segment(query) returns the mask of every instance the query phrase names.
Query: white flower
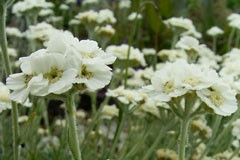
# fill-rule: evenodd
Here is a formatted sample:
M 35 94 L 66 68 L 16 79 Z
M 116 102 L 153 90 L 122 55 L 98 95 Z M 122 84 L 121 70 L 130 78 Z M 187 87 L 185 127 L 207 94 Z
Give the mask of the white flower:
M 194 27 L 192 21 L 190 19 L 181 17 L 172 17 L 172 18 L 165 20 L 164 21 L 164 22 L 167 27 L 175 27 L 187 30 L 193 29 Z
M 54 6 L 54 4 L 50 2 L 46 2 L 45 0 L 23 0 L 25 1 L 20 1 L 14 4 L 12 9 L 12 13 L 17 14 L 15 15 L 20 16 L 24 13 L 33 9 L 39 10 L 37 9 L 43 9 L 50 8 Z
M 186 36 L 182 37 L 178 42 L 177 41 L 176 48 L 178 48 L 188 51 L 195 50 L 193 51 L 198 51 L 199 49 L 199 41 L 196 39 L 192 37 L 188 36 Z
M 240 15 L 235 13 L 233 13 L 229 16 L 228 16 L 227 20 L 229 21 L 229 26 L 233 28 L 240 29 L 239 24 L 240 26 Z
M 140 104 L 139 108 L 135 111 L 134 112 L 135 115 L 144 116 L 145 116 L 146 112 L 147 113 L 151 114 L 159 118 L 160 116 L 159 108 L 158 107 L 156 101 L 155 101 L 152 99 L 151 98 L 147 98 L 143 104 Z
M 21 31 L 17 28 L 13 27 L 7 27 L 6 30 L 7 35 L 9 36 L 22 37 L 22 35 Z
M 180 84 L 186 88 L 186 89 L 191 90 L 199 90 L 204 89 L 209 87 L 214 83 L 217 78 L 219 78 L 218 75 L 215 70 L 210 69 L 208 68 L 204 68 L 200 66 L 194 64 L 190 64 L 184 63 L 181 65 L 181 69 L 186 71 L 179 75 L 179 78 L 182 84 Z
M 117 105 L 105 105 L 102 110 L 101 116 L 103 119 L 107 119 L 110 120 L 114 117 L 117 117 L 119 113 L 119 109 L 115 106 Z
M 153 48 L 143 48 L 142 50 L 143 54 L 147 56 L 148 55 L 155 55 L 156 54 L 156 50 Z
M 41 22 L 34 26 L 29 26 L 29 29 L 23 34 L 29 39 L 35 39 L 43 41 L 49 40 L 49 38 L 56 30 L 53 26 L 45 22 Z
M 207 127 L 207 122 L 206 120 L 201 118 L 202 119 L 193 120 L 191 126 L 193 127 L 191 127 L 193 131 L 197 130 L 200 134 L 202 136 L 205 138 L 210 138 L 212 135 L 212 130 L 208 125 Z
M 99 3 L 99 0 L 85 0 L 82 2 L 82 5 L 97 4 Z
M 98 34 L 103 35 L 111 36 L 115 34 L 115 29 L 110 25 L 107 25 L 105 26 L 100 27 L 100 26 L 95 27 L 94 31 Z
M 111 97 L 115 97 L 121 102 L 125 104 L 130 104 L 131 102 L 134 106 L 135 105 L 146 98 L 146 94 L 145 93 L 141 93 L 137 91 L 139 90 L 124 89 L 124 87 L 122 86 L 119 87 L 113 90 L 108 89 L 107 93 L 106 94 L 106 95 Z
M 119 5 L 120 10 L 121 9 L 125 9 L 126 8 L 127 9 L 131 7 L 131 1 L 129 0 L 120 0 Z
M 171 61 L 169 62 L 174 62 L 179 59 L 183 59 L 187 60 L 187 55 L 185 51 L 183 50 L 176 50 L 172 49 L 170 50 L 164 49 L 158 52 L 158 56 L 162 57 L 161 58 L 161 59 Z
M 239 141 L 240 139 L 240 119 L 237 119 L 236 121 L 232 123 L 233 127 L 232 131 L 232 135 L 238 139 Z
M 59 8 L 62 10 L 69 10 L 69 6 L 65 4 L 61 4 Z
M 100 89 L 107 85 L 110 82 L 112 74 L 111 72 L 111 68 L 104 64 L 104 63 L 101 59 L 97 58 L 92 58 L 94 59 L 83 59 L 83 64 L 80 66 L 78 74 L 74 82 L 79 84 L 83 83 L 91 90 L 95 90 Z
M 135 19 L 139 20 L 142 19 L 142 15 L 140 13 L 132 12 L 128 17 L 129 22 L 130 21 L 134 21 Z
M 217 36 L 222 34 L 225 32 L 223 30 L 216 26 L 212 27 L 207 31 L 208 36 L 209 35 L 212 36 Z
M 80 20 L 74 19 L 73 19 L 69 21 L 69 25 L 72 26 L 81 24 Z
M 104 23 L 109 23 L 113 24 L 116 23 L 116 18 L 114 16 L 113 11 L 112 11 L 108 9 L 102 9 L 104 10 L 100 10 L 98 14 L 98 23 L 101 23 L 99 24 Z
M 127 59 L 128 51 L 129 46 L 125 44 L 123 44 L 119 46 L 112 45 L 107 47 L 106 50 L 107 53 L 110 53 L 114 55 L 119 59 L 125 60 Z M 140 51 L 139 49 L 132 47 L 130 47 L 130 54 L 129 58 L 130 60 L 134 60 L 141 64 L 143 66 L 147 65 L 146 64 L 144 57 L 144 56 Z
M 165 25 L 169 28 L 178 29 L 183 29 L 182 33 L 180 34 L 183 36 L 192 36 L 197 38 L 201 38 L 201 33 L 197 32 L 195 27 L 190 19 L 181 17 L 172 17 L 172 18 L 165 20 L 164 21 Z
M 10 109 L 11 109 L 11 106 L 9 98 L 10 91 L 9 90 L 1 81 L 0 83 L 0 114 L 3 110 Z
M 180 80 L 180 75 L 182 74 L 183 70 L 181 69 L 183 65 L 182 62 L 183 61 L 178 61 L 174 63 L 168 63 L 161 69 L 155 72 L 155 73 L 151 80 L 151 85 L 144 87 L 143 87 L 142 91 L 145 92 L 149 93 L 149 95 L 155 99 L 160 101 L 167 102 L 171 100 L 171 98 L 176 97 L 178 97 L 183 95 L 188 91 L 182 85 L 181 81 Z
M 39 12 L 39 16 L 44 17 L 49 16 L 54 14 L 54 11 L 51 9 L 43 9 Z
M 21 123 L 29 121 L 28 120 L 28 116 L 25 115 L 23 116 L 18 117 L 18 123 Z
M 236 92 L 230 88 L 230 86 L 225 83 L 224 83 L 219 80 L 220 81 L 216 81 L 211 87 L 197 91 L 197 94 L 203 102 L 207 104 L 208 107 L 212 108 L 215 113 L 224 116 L 228 116 L 235 112 L 236 111 L 238 107 L 237 106 L 236 97 Z
M 87 11 L 78 13 L 75 17 L 75 19 L 77 19 L 84 23 L 97 23 L 98 19 L 98 12 L 91 10 Z
M 8 55 L 12 57 L 17 57 L 18 54 L 17 53 L 16 49 L 12 48 L 7 48 Z M 2 52 L 0 47 L 0 54 Z

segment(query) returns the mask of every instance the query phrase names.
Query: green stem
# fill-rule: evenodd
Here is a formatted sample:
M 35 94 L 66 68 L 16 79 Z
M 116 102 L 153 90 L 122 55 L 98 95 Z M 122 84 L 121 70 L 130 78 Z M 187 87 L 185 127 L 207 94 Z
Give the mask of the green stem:
M 0 4 L 0 42 L 1 47 L 2 51 L 2 60 L 3 62 L 6 75 L 6 76 L 10 76 L 8 75 L 12 74 L 12 69 L 11 69 L 9 57 L 7 51 L 7 43 L 6 30 L 5 32 L 6 26 L 6 19 L 7 7 L 4 5 L 6 4 Z M 19 148 L 18 150 L 19 135 L 18 116 L 18 110 L 17 105 L 15 102 L 11 102 L 12 106 L 12 117 L 13 127 L 12 125 L 13 133 L 13 154 L 14 160 L 18 160 L 19 158 Z M 5 2 L 0 2 L 3 3 Z
M 183 118 L 181 122 L 180 137 L 179 152 L 179 160 L 185 160 L 186 146 L 187 139 L 188 135 L 188 128 L 190 121 L 188 118 L 184 118 L 184 120 Z
M 173 49 L 175 46 L 177 42 L 178 38 L 178 34 L 176 32 L 173 36 L 171 45 L 171 49 Z
M 212 48 L 215 53 L 216 53 L 217 43 L 217 37 L 215 35 L 213 38 L 213 44 Z
M 110 150 L 107 158 L 112 159 L 113 155 L 114 152 L 117 146 L 120 135 L 124 125 L 125 114 L 123 110 L 124 109 L 120 109 L 119 117 L 118 122 L 117 128 L 115 132 L 113 141 L 112 146 Z
M 81 153 L 79 143 L 78 135 L 77 131 L 76 118 L 76 110 L 74 102 L 74 94 L 70 93 L 69 93 L 68 98 L 66 102 L 66 111 L 68 123 L 68 140 L 70 149 L 75 160 L 81 160 Z
M 127 87 L 128 71 L 129 67 L 130 56 L 131 52 L 130 54 L 132 43 L 133 43 L 133 39 L 135 34 L 138 29 L 138 20 L 137 18 L 139 13 L 138 11 L 135 19 L 135 21 L 134 19 L 135 24 L 132 32 L 129 38 L 128 49 L 127 54 L 126 67 L 124 77 L 124 88 L 128 88 Z
M 235 42 L 235 47 L 238 48 L 240 36 L 240 30 L 237 30 L 237 32 Z
M 232 28 L 229 36 L 227 48 L 227 51 L 229 51 L 231 47 L 233 38 L 235 33 L 235 28 Z
M 221 123 L 222 117 L 218 115 L 217 116 L 214 122 L 213 127 L 213 132 L 212 136 L 210 140 L 207 144 L 205 149 L 202 153 L 199 159 L 200 160 L 202 160 L 205 156 L 206 155 L 208 154 L 209 150 L 210 149 L 212 144 L 213 144 L 214 141 L 219 127 Z

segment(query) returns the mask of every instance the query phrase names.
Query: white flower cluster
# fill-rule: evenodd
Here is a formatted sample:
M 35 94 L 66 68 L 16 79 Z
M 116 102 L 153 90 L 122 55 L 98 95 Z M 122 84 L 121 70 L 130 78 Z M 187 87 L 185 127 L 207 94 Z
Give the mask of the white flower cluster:
M 131 1 L 129 0 L 120 0 L 119 4 L 119 8 L 122 9 L 127 9 L 131 7 Z
M 114 54 L 117 58 L 122 60 L 126 60 L 128 55 L 128 50 L 129 46 L 125 44 L 123 44 L 119 46 L 113 45 L 109 46 L 106 48 L 106 52 L 109 53 Z M 135 61 L 143 66 L 147 65 L 146 64 L 143 53 L 138 49 L 133 47 L 130 47 L 130 53 L 129 58 L 130 60 L 134 60 Z
M 111 68 L 107 66 L 115 61 L 115 57 L 106 53 L 98 47 L 97 42 L 89 40 L 79 40 L 73 36 L 70 32 L 56 31 L 50 38 L 49 42 L 47 44 L 47 48 L 39 50 L 26 57 L 20 58 L 21 65 L 20 67 L 23 72 L 10 75 L 7 79 L 7 85 L 13 91 L 10 95 L 11 99 L 20 103 L 25 102 L 29 94 L 37 96 L 45 96 L 49 94 L 61 94 L 66 92 L 72 88 L 74 84 L 84 86 L 91 90 L 96 90 L 102 88 L 110 82 L 112 74 L 111 72 Z
M 240 14 L 234 13 L 232 13 L 232 14 L 228 16 L 227 20 L 229 21 L 229 26 L 233 28 L 240 29 Z
M 216 26 L 214 26 L 210 28 L 207 32 L 208 35 L 213 37 L 216 36 L 223 34 L 225 32 L 223 30 Z
M 160 115 L 158 106 L 159 107 L 168 108 L 170 107 L 165 103 L 163 103 L 150 97 L 148 97 L 146 93 L 142 93 L 138 91 L 140 90 L 134 89 L 126 89 L 122 86 L 112 90 L 109 89 L 106 94 L 107 96 L 116 98 L 122 103 L 128 105 L 128 109 L 132 109 L 132 108 L 137 106 L 137 110 L 133 111 L 134 115 L 140 116 L 142 117 L 146 115 L 146 113 L 149 113 L 157 117 L 161 116 Z
M 7 27 L 6 30 L 7 35 L 10 36 L 17 37 L 21 38 L 23 35 L 21 31 L 17 28 L 13 27 Z
M 184 31 L 180 34 L 184 36 L 188 35 L 191 36 L 198 38 L 201 38 L 201 33 L 197 32 L 197 31 L 191 20 L 187 18 L 179 17 L 172 17 L 172 18 L 165 20 L 164 21 L 165 25 L 168 27 L 173 29 L 173 30 L 177 29 L 181 29 Z
M 91 10 L 83 12 L 78 13 L 75 17 L 75 19 L 79 20 L 83 23 L 92 23 L 97 24 L 95 23 L 99 24 L 108 23 L 112 24 L 116 23 L 116 18 L 114 16 L 113 12 L 111 10 L 107 9 L 103 9 L 98 12 Z
M 130 21 L 134 21 L 135 19 L 139 20 L 142 19 L 142 15 L 140 13 L 132 12 L 128 17 L 129 22 Z
M 239 83 L 240 73 L 239 69 L 240 65 L 240 49 L 236 48 L 233 48 L 232 50 L 225 54 L 223 58 L 222 67 L 219 73 L 223 77 L 226 82 L 230 84 L 232 88 L 238 91 L 240 91 L 240 81 Z
M 194 64 L 189 64 L 183 60 L 179 60 L 173 63 L 168 63 L 161 69 L 155 72 L 155 73 L 151 80 L 151 85 L 145 86 L 142 90 L 146 92 L 152 97 L 160 101 L 168 102 L 175 98 L 183 96 L 188 93 L 196 93 L 197 97 L 209 107 L 217 114 L 225 116 L 229 116 L 237 110 L 236 94 L 235 90 L 231 89 L 228 83 L 225 83 L 218 75 L 215 70 L 214 70 Z
M 20 1 L 14 4 L 12 9 L 12 13 L 16 14 L 17 16 L 21 16 L 25 12 L 35 9 L 39 10 L 42 9 L 50 8 L 54 6 L 54 4 L 50 2 L 46 2 L 45 0 L 23 0 L 25 1 Z
M 99 35 L 106 36 L 111 36 L 115 34 L 115 30 L 112 26 L 108 24 L 108 25 L 100 27 L 100 26 L 95 27 L 94 31 Z
M 86 5 L 98 4 L 99 2 L 99 0 L 84 0 L 82 3 L 83 6 Z
M 23 33 L 25 37 L 31 40 L 33 39 L 42 41 L 46 41 L 49 40 L 50 36 L 55 33 L 57 29 L 52 26 L 52 25 L 45 22 L 40 22 L 42 23 L 39 23 L 33 26 L 34 25 L 30 26 L 29 25 L 29 29 Z

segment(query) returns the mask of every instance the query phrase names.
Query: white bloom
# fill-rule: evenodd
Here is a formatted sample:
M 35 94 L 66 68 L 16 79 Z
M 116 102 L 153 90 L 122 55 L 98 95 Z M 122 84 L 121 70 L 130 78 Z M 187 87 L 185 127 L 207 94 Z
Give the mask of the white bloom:
M 127 9 L 131 7 L 131 1 L 129 0 L 120 0 L 119 5 L 120 10 L 121 9 L 125 9 L 126 8 Z
M 104 119 L 108 119 L 109 120 L 113 118 L 113 117 L 117 117 L 119 113 L 119 109 L 115 106 L 117 105 L 105 105 L 102 110 L 101 117 Z
M 164 21 L 164 22 L 167 27 L 175 27 L 187 30 L 190 30 L 194 28 L 192 21 L 190 19 L 181 17 L 172 17 L 172 18 L 165 20 Z
M 0 114 L 3 110 L 10 109 L 11 109 L 11 106 L 9 98 L 10 91 L 9 90 L 1 81 L 0 83 Z
M 74 82 L 77 83 L 83 83 L 91 90 L 95 90 L 100 89 L 107 85 L 110 82 L 112 74 L 111 72 L 111 68 L 104 64 L 104 63 L 101 59 L 97 58 L 92 58 L 94 59 L 83 59 L 83 64 L 80 66 L 78 74 Z
M 130 21 L 134 21 L 135 19 L 139 20 L 142 19 L 142 15 L 140 13 L 132 12 L 128 17 L 129 22 Z
M 59 8 L 62 10 L 69 10 L 69 6 L 65 4 L 61 4 Z
M 22 37 L 22 35 L 21 31 L 17 28 L 13 27 L 7 27 L 6 30 L 7 35 L 9 36 Z
M 207 125 L 207 121 L 204 119 L 196 119 L 198 120 L 193 120 L 191 126 L 193 127 L 191 127 L 193 131 L 198 131 L 202 137 L 203 136 L 205 138 L 210 138 L 212 135 L 212 129 L 208 126 Z
M 240 15 L 235 13 L 233 13 L 229 16 L 228 16 L 227 20 L 229 21 L 229 26 L 233 28 L 240 29 L 239 24 L 240 26 Z
M 108 9 L 104 9 L 99 11 L 98 19 L 98 23 L 101 23 L 99 24 L 104 23 L 109 23 L 113 24 L 116 23 L 116 18 L 114 16 L 113 11 L 112 11 Z
M 152 100 L 154 99 L 148 98 L 147 98 L 145 102 L 142 104 L 140 104 L 139 108 L 135 111 L 134 112 L 135 115 L 144 116 L 145 116 L 146 112 L 147 113 L 151 114 L 159 118 L 160 116 L 159 108 L 158 107 L 156 101 Z
M 238 139 L 239 141 L 240 139 L 240 119 L 237 119 L 236 121 L 232 123 L 233 127 L 232 131 L 232 135 Z
M 142 51 L 144 55 L 155 55 L 156 54 L 156 50 L 153 48 L 143 48 Z
M 207 31 L 208 36 L 209 35 L 212 36 L 217 36 L 222 34 L 225 32 L 223 30 L 216 26 L 212 27 Z
M 143 87 L 142 91 L 146 92 L 155 99 L 160 101 L 167 102 L 171 100 L 171 98 L 176 97 L 178 97 L 183 95 L 188 91 L 182 85 L 181 81 L 180 80 L 180 75 L 182 74 L 183 70 L 181 69 L 184 64 L 181 64 L 184 62 L 180 61 L 178 61 L 174 63 L 168 63 L 161 69 L 155 72 L 155 73 L 151 80 L 151 85 L 144 87 Z
M 76 19 L 73 19 L 69 21 L 69 24 L 70 26 L 82 24 L 81 23 L 80 21 Z
M 98 19 L 98 12 L 91 10 L 87 11 L 78 13 L 75 17 L 75 19 L 77 19 L 84 23 L 97 23 Z
M 28 120 L 28 116 L 25 115 L 23 116 L 18 117 L 18 123 L 21 123 L 29 121 Z
M 54 14 L 54 11 L 51 9 L 43 9 L 39 12 L 39 16 L 44 17 L 49 16 Z
M 106 50 L 107 53 L 110 53 L 114 55 L 119 59 L 125 60 L 127 59 L 128 51 L 129 46 L 125 44 L 123 44 L 119 46 L 113 46 L 115 45 L 109 46 L 107 47 Z M 139 49 L 131 47 L 130 48 L 130 54 L 129 58 L 130 60 L 134 60 L 141 64 L 143 66 L 147 65 L 146 64 L 143 54 L 141 53 Z
M 192 36 L 197 38 L 201 38 L 201 33 L 197 32 L 195 27 L 190 19 L 181 17 L 172 17 L 172 18 L 165 20 L 164 21 L 165 25 L 169 28 L 178 29 L 183 29 L 182 33 L 180 34 L 183 36 Z
M 94 4 L 98 4 L 99 2 L 99 0 L 84 0 L 82 3 L 82 5 Z
M 35 39 L 43 41 L 49 40 L 49 36 L 50 38 L 51 34 L 53 34 L 56 29 L 51 25 L 45 22 L 41 22 L 34 26 L 29 26 L 29 29 L 24 33 L 27 38 L 30 39 Z
M 107 25 L 105 26 L 100 27 L 100 26 L 95 27 L 94 31 L 98 34 L 103 35 L 111 36 L 115 34 L 115 29 L 110 25 Z
M 182 37 L 178 42 L 177 41 L 176 48 L 178 48 L 188 51 L 195 50 L 193 51 L 198 51 L 199 49 L 199 41 L 196 39 L 192 37 L 188 36 L 186 36 Z
M 12 12 L 17 15 L 20 16 L 24 13 L 30 10 L 35 9 L 43 9 L 50 8 L 54 6 L 54 4 L 50 2 L 46 2 L 45 0 L 23 0 L 25 1 L 20 1 L 14 4 L 13 7 Z
M 16 49 L 12 48 L 7 48 L 8 55 L 12 57 L 17 57 L 18 54 L 17 53 Z M 0 54 L 2 52 L 0 47 Z
M 235 91 L 230 88 L 227 84 L 222 82 L 219 80 L 220 81 L 216 81 L 211 87 L 197 91 L 197 94 L 203 102 L 207 104 L 208 107 L 212 108 L 215 113 L 224 116 L 228 116 L 235 112 L 237 110 L 236 93 Z
M 171 61 L 169 62 L 174 62 L 179 59 L 183 59 L 187 60 L 187 55 L 184 50 L 176 50 L 172 49 L 170 50 L 164 49 L 158 52 L 158 56 L 162 57 L 161 58 L 161 59 Z

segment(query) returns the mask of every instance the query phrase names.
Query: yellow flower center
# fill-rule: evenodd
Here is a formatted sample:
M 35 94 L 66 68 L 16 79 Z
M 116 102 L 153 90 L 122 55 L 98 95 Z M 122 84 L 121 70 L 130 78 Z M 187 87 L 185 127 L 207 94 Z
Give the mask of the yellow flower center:
M 211 101 L 214 105 L 219 106 L 223 104 L 224 100 L 224 99 L 220 93 L 216 91 L 212 91 L 210 96 L 209 97 Z
M 89 79 L 93 77 L 94 76 L 92 72 L 90 72 L 87 70 L 87 66 L 83 65 L 82 68 L 82 70 L 80 74 L 79 73 L 79 77 L 84 78 L 82 77 Z
M 25 80 L 24 81 L 25 84 L 29 84 L 28 83 L 32 78 L 32 77 L 36 75 L 34 74 L 30 74 L 32 75 L 24 75 Z
M 61 70 L 56 67 L 52 67 L 50 72 L 45 74 L 44 73 L 44 78 L 49 80 L 50 83 L 54 83 L 59 80 L 62 76 L 63 70 Z
M 202 81 L 194 77 L 190 77 L 188 78 L 184 81 L 184 82 L 191 85 L 191 86 L 195 86 L 199 84 L 199 83 Z
M 173 82 L 169 81 L 165 83 L 163 87 L 163 92 L 167 94 L 168 94 L 174 91 L 175 89 Z

